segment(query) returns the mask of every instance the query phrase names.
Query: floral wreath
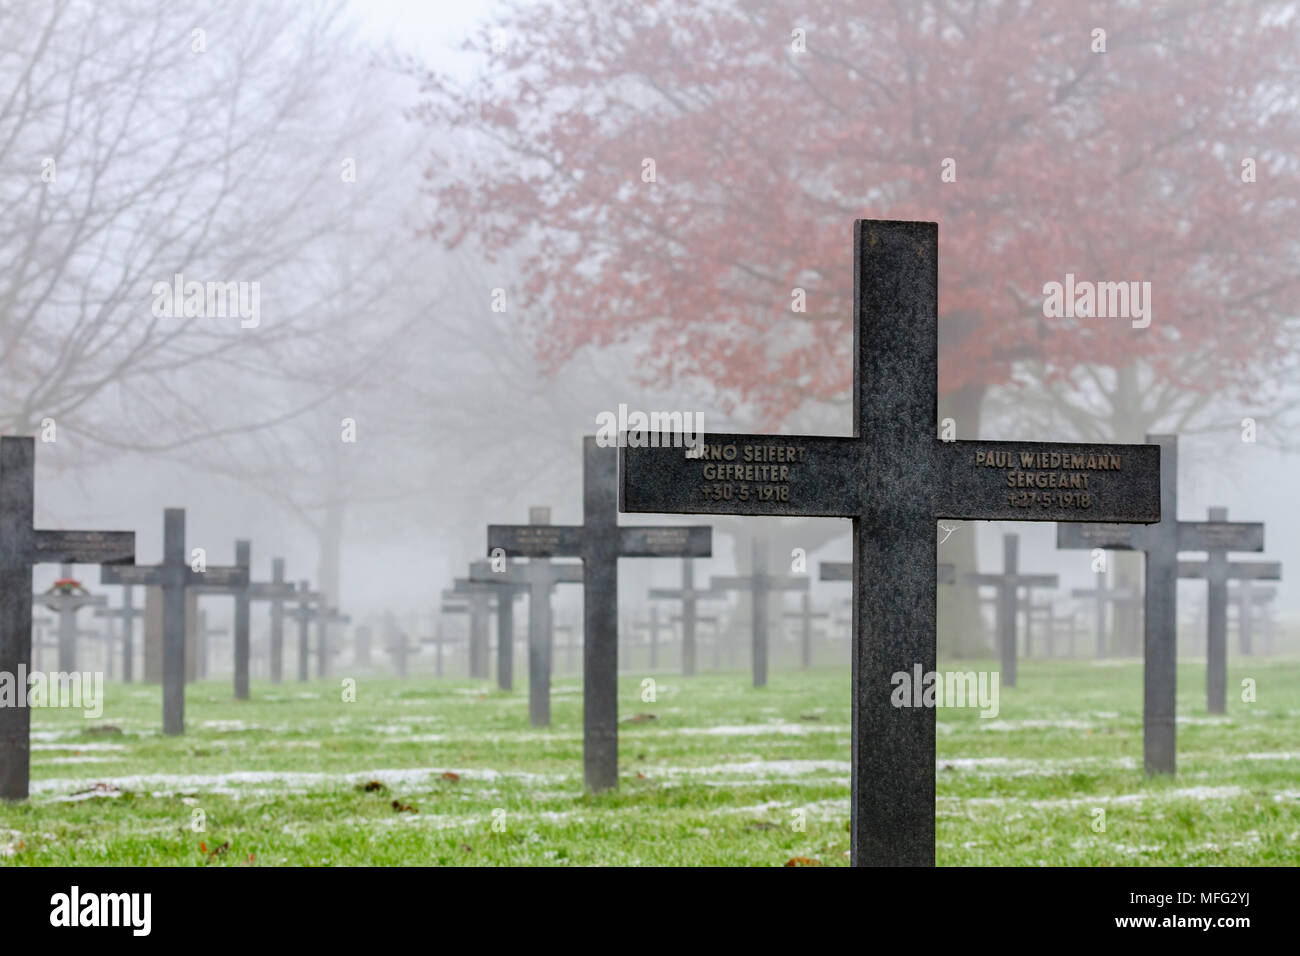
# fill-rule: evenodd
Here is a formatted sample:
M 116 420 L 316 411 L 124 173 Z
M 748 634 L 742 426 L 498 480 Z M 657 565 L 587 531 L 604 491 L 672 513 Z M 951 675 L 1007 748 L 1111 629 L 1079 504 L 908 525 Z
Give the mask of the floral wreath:
M 45 593 L 50 594 L 58 593 L 63 595 L 76 594 L 88 595 L 90 592 L 78 580 L 71 578 L 62 578 L 55 581 L 53 584 Z

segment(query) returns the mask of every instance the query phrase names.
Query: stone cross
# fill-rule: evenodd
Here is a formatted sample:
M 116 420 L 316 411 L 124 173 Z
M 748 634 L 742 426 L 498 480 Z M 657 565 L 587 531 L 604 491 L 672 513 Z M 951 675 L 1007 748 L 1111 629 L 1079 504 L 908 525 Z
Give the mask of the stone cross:
M 497 621 L 497 680 L 499 690 L 513 691 L 514 629 L 513 604 L 515 599 L 522 597 L 528 589 L 528 584 L 520 580 L 512 580 L 506 575 L 494 574 L 491 569 L 491 562 L 479 560 L 471 563 L 466 585 L 472 587 L 486 587 L 491 589 L 495 602 Z
M 77 612 L 84 607 L 103 608 L 107 606 L 107 598 L 102 595 L 92 595 L 73 578 L 73 565 L 65 563 L 61 565 L 59 581 L 48 591 L 33 595 L 33 601 L 56 613 L 58 624 L 58 672 L 71 673 L 77 669 L 76 656 L 78 630 L 77 625 Z
M 680 616 L 682 632 L 682 673 L 688 677 L 696 672 L 697 662 L 696 624 L 699 619 L 697 608 L 697 603 L 702 600 L 718 600 L 722 596 L 709 590 L 696 590 L 694 583 L 694 562 L 690 559 L 682 559 L 682 586 L 676 589 L 660 588 L 651 588 L 648 593 L 649 600 L 680 600 L 682 608 Z
M 285 609 L 283 603 L 296 595 L 294 584 L 285 580 L 285 560 L 277 557 L 272 560 L 272 577 L 270 581 L 250 582 L 247 589 L 247 601 L 268 601 L 270 606 L 270 679 L 272 683 L 281 683 L 283 679 L 283 640 Z M 247 695 L 247 685 L 245 680 L 245 699 Z
M 207 677 L 207 667 L 210 656 L 210 638 L 223 637 L 229 633 L 227 629 L 209 626 L 208 611 L 199 608 L 197 612 L 197 625 L 195 630 L 196 672 L 198 678 L 203 679 Z
M 936 718 L 934 707 L 895 706 L 895 690 L 908 675 L 936 673 L 936 586 L 939 519 L 1152 522 L 1160 519 L 1160 451 L 1152 446 L 938 439 L 937 224 L 858 220 L 854 226 L 855 271 L 853 437 L 709 434 L 687 456 L 680 449 L 644 447 L 630 435 L 620 452 L 621 508 L 629 512 L 836 517 L 853 518 L 854 568 L 851 812 L 852 862 L 861 865 L 934 865 Z
M 1243 577 L 1230 587 L 1228 597 L 1236 609 L 1240 653 L 1245 656 L 1253 655 L 1253 626 L 1254 608 L 1258 605 L 1261 609 L 1267 608 L 1276 595 L 1276 589 L 1271 587 L 1258 588 L 1253 585 L 1253 578 Z
M 1127 588 L 1109 588 L 1106 570 L 1097 571 L 1097 583 L 1095 588 L 1076 588 L 1071 590 L 1071 595 L 1076 598 L 1093 598 L 1096 640 L 1096 657 L 1100 659 L 1106 657 L 1107 633 L 1106 619 L 1108 605 L 1112 603 L 1135 602 L 1139 599 L 1135 591 Z
M 249 700 L 250 634 L 250 594 L 251 542 L 245 538 L 235 541 L 235 567 L 243 569 L 243 573 L 239 578 L 225 582 L 200 585 L 194 589 L 200 594 L 230 595 L 234 600 L 233 630 L 234 696 L 236 700 Z
M 1176 769 L 1176 645 L 1178 552 L 1183 551 L 1263 551 L 1264 529 L 1261 523 L 1204 522 L 1180 521 L 1177 516 L 1177 437 L 1172 435 L 1148 435 L 1148 440 L 1158 443 L 1161 450 L 1160 521 L 1145 528 L 1120 528 L 1096 524 L 1058 525 L 1058 548 L 1134 550 L 1145 551 L 1144 696 L 1144 767 L 1148 773 L 1174 773 Z
M 1274 562 L 1230 562 L 1224 549 L 1220 547 L 1207 549 L 1207 559 L 1200 561 L 1178 561 L 1178 577 L 1207 580 L 1206 652 L 1207 664 L 1206 680 L 1207 708 L 1209 713 L 1222 714 L 1226 712 L 1227 604 L 1229 580 L 1269 579 L 1278 580 L 1281 575 L 1281 564 Z M 1207 513 L 1208 521 L 1217 523 L 1228 522 L 1228 508 L 1210 507 Z
M 627 527 L 618 525 L 618 459 L 615 447 L 600 447 L 593 435 L 583 441 L 583 524 L 575 526 L 537 525 L 489 526 L 487 545 L 490 557 L 495 552 L 508 557 L 580 557 L 584 567 L 584 713 L 584 779 L 589 790 L 600 791 L 616 787 L 618 770 L 618 560 L 623 557 L 711 557 L 711 528 L 707 526 L 673 527 Z
M 554 625 L 553 629 L 556 639 L 556 649 L 563 649 L 565 653 L 564 660 L 564 673 L 569 674 L 575 673 L 574 655 L 579 645 L 576 638 L 576 629 L 571 625 Z M 563 644 L 558 643 L 558 637 L 563 634 L 566 638 Z
M 384 649 L 392 661 L 396 678 L 403 679 L 408 676 L 409 660 L 412 650 L 412 643 L 408 634 L 398 627 L 395 617 L 391 610 L 386 610 L 383 615 L 382 633 Z M 441 645 L 439 641 L 438 652 L 438 677 L 442 677 L 441 656 Z M 441 634 L 441 623 L 439 617 L 434 614 L 435 628 Z
M 474 680 L 487 679 L 489 675 L 489 643 L 488 626 L 494 600 L 499 591 L 489 583 L 474 583 L 462 577 L 454 580 L 453 588 L 443 590 L 442 599 L 461 599 L 468 607 L 469 624 L 468 665 L 468 676 Z
M 129 684 L 133 682 L 134 644 L 134 620 L 143 616 L 143 609 L 135 607 L 133 586 L 127 585 L 122 588 L 122 605 L 118 608 L 102 608 L 95 611 L 96 616 L 119 619 L 121 623 L 121 641 L 123 660 L 123 682 Z
M 581 564 L 553 562 L 540 557 L 534 557 L 525 562 L 498 561 L 475 565 L 471 570 L 471 581 L 500 580 L 527 587 L 529 596 L 528 642 L 529 666 L 529 712 L 531 726 L 550 726 L 550 687 L 553 650 L 551 594 L 558 583 L 583 583 L 583 568 Z M 551 526 L 550 507 L 534 506 L 529 509 L 529 526 Z
M 164 542 L 162 563 L 155 566 L 101 567 L 101 584 L 127 584 L 153 586 L 161 588 L 163 600 L 163 734 L 177 735 L 184 733 L 184 686 L 185 682 L 186 590 L 215 586 L 230 588 L 247 581 L 248 569 L 246 565 L 226 566 L 208 566 L 202 571 L 194 570 L 186 559 L 185 528 L 185 508 L 169 508 L 164 510 Z
M 713 666 L 714 670 L 718 669 L 719 656 L 718 647 L 719 620 L 717 616 L 701 614 L 697 612 L 694 616 L 694 624 L 697 635 L 702 642 L 704 635 L 700 631 L 700 625 L 708 625 L 710 629 L 708 637 L 709 644 L 713 649 Z M 683 618 L 681 614 L 670 617 L 670 623 L 684 626 Z M 701 592 L 701 598 L 709 592 Z M 718 596 L 709 595 L 714 599 Z
M 330 626 L 334 624 L 346 624 L 351 622 L 351 616 L 341 614 L 337 606 L 330 606 L 318 605 L 316 609 L 316 618 L 318 630 L 317 673 L 320 678 L 328 676 L 329 670 L 329 663 L 338 651 L 338 647 L 331 647 L 329 639 Z
M 1003 569 L 1001 573 L 967 574 L 964 579 L 969 586 L 993 586 L 997 592 L 996 625 L 1001 662 L 1001 684 L 1006 687 L 1016 687 L 1017 669 L 1017 629 L 1019 588 L 1056 587 L 1059 583 L 1058 575 L 1041 575 L 1021 574 L 1019 570 L 1019 535 L 1008 534 L 1003 536 Z
M 317 616 L 316 605 L 323 600 L 323 596 L 318 592 L 311 591 L 307 580 L 300 580 L 294 594 L 297 604 L 285 613 L 296 621 L 298 633 L 297 649 L 298 669 L 298 682 L 305 682 L 309 681 L 309 625 Z
M 768 571 L 768 551 L 766 541 L 756 538 L 751 541 L 751 575 L 711 577 L 710 591 L 745 590 L 751 595 L 751 645 L 752 681 L 754 687 L 765 687 L 767 683 L 769 646 L 769 629 L 768 624 L 769 596 L 772 591 L 808 591 L 809 582 L 806 576 L 789 576 L 771 575 Z
M 827 619 L 830 615 L 825 612 L 812 612 L 811 595 L 806 591 L 800 595 L 801 603 L 799 612 L 786 612 L 783 618 L 796 620 L 800 621 L 801 651 L 801 662 L 804 669 L 811 667 L 813 656 L 813 619 Z
M 640 621 L 635 625 L 648 637 L 648 667 L 655 670 L 658 666 L 659 635 L 662 629 L 667 628 L 671 630 L 671 625 L 666 621 L 661 621 L 658 615 L 658 607 L 652 604 L 648 609 L 646 618 Z

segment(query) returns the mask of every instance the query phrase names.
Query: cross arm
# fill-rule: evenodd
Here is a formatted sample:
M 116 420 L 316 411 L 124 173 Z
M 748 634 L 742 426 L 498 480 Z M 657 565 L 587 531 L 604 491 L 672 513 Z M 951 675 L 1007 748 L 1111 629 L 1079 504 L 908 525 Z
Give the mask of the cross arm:
M 249 585 L 249 568 L 245 566 L 208 566 L 204 571 L 198 571 L 186 568 L 186 586 L 202 593 L 219 593 L 245 587 Z
M 489 525 L 487 531 L 487 545 L 489 553 L 501 549 L 508 557 L 582 557 L 584 529 L 580 526 L 540 525 Z
M 716 576 L 710 578 L 710 585 L 709 590 L 713 591 L 726 590 L 748 590 L 752 588 L 754 578 L 746 576 Z
M 120 564 L 133 565 L 135 560 L 135 533 L 131 531 L 112 531 L 104 532 L 90 531 L 36 530 L 34 537 L 34 545 L 30 563 L 54 563 L 116 565 Z
M 1277 562 L 1244 562 L 1228 562 L 1226 566 L 1226 578 L 1234 580 L 1281 580 L 1281 564 Z M 1178 565 L 1178 578 L 1205 579 L 1208 574 L 1208 561 L 1189 561 L 1179 560 Z
M 1075 524 L 1057 523 L 1057 549 L 1089 550 L 1099 548 L 1105 550 L 1145 550 L 1147 539 L 1145 529 L 1105 524 Z
M 116 565 L 100 565 L 100 585 L 132 585 L 157 586 L 164 583 L 166 568 L 162 566 Z
M 859 483 L 852 478 L 860 469 L 858 458 L 861 440 L 841 437 L 726 434 L 704 435 L 697 449 L 678 447 L 632 447 L 634 434 L 627 436 L 628 446 L 619 448 L 619 511 L 634 513 L 820 516 L 842 517 L 860 513 Z M 673 436 L 662 436 L 661 445 Z
M 669 527 L 619 527 L 619 548 L 618 553 L 620 557 L 711 557 L 711 526 L 696 525 Z
M 852 562 L 842 562 L 822 561 L 819 566 L 819 579 L 823 581 L 837 581 L 852 580 Z
M 1262 551 L 1264 547 L 1264 527 L 1262 523 L 1231 522 L 1203 522 L 1179 521 L 1177 527 L 1178 551 Z
M 934 439 L 933 509 L 935 517 L 968 520 L 1009 520 L 1151 524 L 1160 521 L 1160 446 L 1153 444 L 1108 444 L 986 441 L 974 440 L 947 442 Z
M 248 596 L 250 600 L 263 600 L 286 599 L 296 594 L 296 587 L 291 582 L 251 582 L 248 586 Z

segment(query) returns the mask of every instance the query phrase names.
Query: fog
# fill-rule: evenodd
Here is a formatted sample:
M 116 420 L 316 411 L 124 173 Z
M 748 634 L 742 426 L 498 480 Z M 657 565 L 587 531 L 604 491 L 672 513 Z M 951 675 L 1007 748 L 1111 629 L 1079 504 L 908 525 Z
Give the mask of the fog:
M 963 438 L 1139 441 L 1144 433 L 1180 433 L 1179 518 L 1227 505 L 1233 520 L 1266 522 L 1266 559 L 1284 564 L 1277 603 L 1284 647 L 1296 648 L 1300 449 L 1295 430 L 1297 133 L 1293 9 L 1280 5 L 1156 20 L 1130 5 L 1106 5 L 1107 51 L 1064 4 L 1052 18 L 1009 16 L 1001 29 L 970 11 L 970 38 L 928 31 L 926 3 L 908 30 L 882 20 L 878 3 L 831 31 L 828 5 L 667 4 L 683 13 L 671 32 L 635 2 L 584 15 L 574 3 L 228 3 L 179 12 L 167 3 L 17 4 L 0 39 L 0 210 L 0 432 L 37 436 L 37 527 L 135 530 L 138 564 L 161 560 L 163 507 L 187 508 L 189 545 L 228 565 L 237 538 L 251 538 L 254 579 L 268 580 L 273 555 L 358 621 L 376 625 L 387 609 L 428 635 L 440 591 L 486 553 L 486 524 L 526 522 L 530 505 L 550 505 L 554 524 L 581 522 L 581 444 L 603 410 L 691 409 L 713 430 L 851 435 L 853 219 L 932 218 L 940 223 L 940 410 Z M 1060 573 L 1062 590 L 1092 585 L 1088 553 L 1056 551 L 1053 524 L 945 522 L 957 527 L 938 552 L 962 571 L 999 568 L 1003 533 L 1020 533 L 1022 570 Z M 773 539 L 775 570 L 799 547 L 810 561 L 850 558 L 848 521 L 715 520 L 714 555 L 696 578 L 744 569 L 751 534 Z M 1092 279 L 1152 282 L 1151 327 L 1045 316 L 1041 287 L 1074 272 Z M 157 285 L 180 275 L 195 282 L 258 283 L 258 316 L 159 315 Z M 619 596 L 626 613 L 642 616 L 646 587 L 679 584 L 679 561 L 623 561 Z M 890 56 L 902 44 L 921 62 L 906 97 Z M 559 589 L 556 622 L 581 621 L 581 588 Z M 813 576 L 815 604 L 838 609 L 848 591 Z M 1204 600 L 1204 584 L 1181 583 L 1180 613 Z M 228 602 L 205 598 L 214 622 L 229 626 Z M 60 575 L 57 565 L 36 566 L 38 591 Z M 643 157 L 658 160 L 654 193 L 644 179 Z M 794 287 L 807 289 L 807 312 L 791 312 Z M 941 180 L 944 159 L 956 158 L 956 181 Z M 1242 181 L 1244 157 L 1257 160 L 1256 179 Z M 1254 17 L 1254 41 L 1230 38 Z M 96 569 L 77 569 L 99 591 Z

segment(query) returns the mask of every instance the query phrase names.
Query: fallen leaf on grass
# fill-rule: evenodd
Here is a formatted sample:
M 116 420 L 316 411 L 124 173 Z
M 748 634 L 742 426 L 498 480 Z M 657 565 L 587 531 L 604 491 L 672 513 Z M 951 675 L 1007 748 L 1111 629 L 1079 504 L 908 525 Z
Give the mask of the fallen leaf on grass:
M 809 866 L 820 866 L 823 864 L 818 860 L 806 857 L 793 857 L 784 864 L 786 867 Z
M 123 732 L 120 727 L 113 725 L 97 725 L 85 729 L 81 732 L 87 736 L 122 736 Z
M 399 812 L 406 812 L 419 813 L 418 809 L 409 804 L 404 804 L 398 800 L 393 800 L 392 805 L 393 809 Z
M 377 792 L 383 792 L 387 790 L 386 785 L 379 781 L 375 780 L 358 785 L 358 789 L 366 793 Z
M 441 774 L 442 779 L 448 780 L 454 782 L 460 780 L 460 775 L 451 771 L 447 771 Z
M 631 723 L 642 723 L 648 721 L 657 719 L 656 714 L 644 713 L 638 713 L 625 719 L 624 722 Z

